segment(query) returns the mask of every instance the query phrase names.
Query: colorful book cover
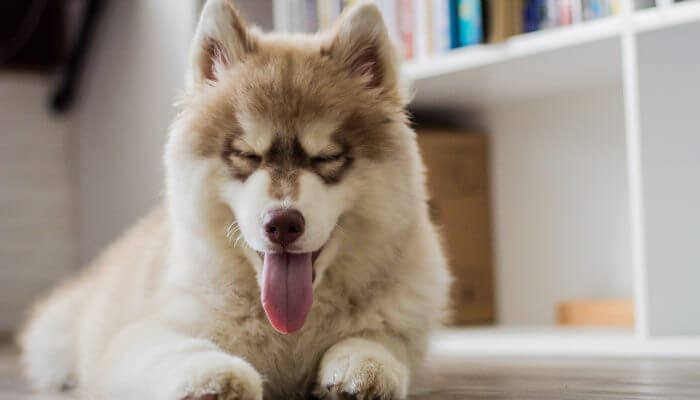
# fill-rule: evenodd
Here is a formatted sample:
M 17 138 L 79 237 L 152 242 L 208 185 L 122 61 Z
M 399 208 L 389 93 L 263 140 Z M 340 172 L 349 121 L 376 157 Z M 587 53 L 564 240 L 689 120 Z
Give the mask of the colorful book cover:
M 461 47 L 483 42 L 483 26 L 482 15 L 481 0 L 458 0 L 458 46 Z
M 432 28 L 431 40 L 431 44 L 430 46 L 432 53 L 441 53 L 449 50 L 451 47 L 450 16 L 450 0 L 433 0 L 431 9 L 432 15 L 431 30 Z

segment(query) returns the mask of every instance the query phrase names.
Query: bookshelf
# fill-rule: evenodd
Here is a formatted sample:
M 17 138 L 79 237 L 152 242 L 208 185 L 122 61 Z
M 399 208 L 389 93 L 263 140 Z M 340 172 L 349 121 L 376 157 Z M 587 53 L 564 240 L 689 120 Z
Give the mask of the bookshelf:
M 466 129 L 484 130 L 490 135 L 493 212 L 499 323 L 493 326 L 450 330 L 435 336 L 433 351 L 463 356 L 503 356 L 700 357 L 700 280 L 700 159 L 700 125 L 697 112 L 700 101 L 700 51 L 696 51 L 700 34 L 700 0 L 683 1 L 657 0 L 656 6 L 636 9 L 634 0 L 619 0 L 622 11 L 619 15 L 512 37 L 503 43 L 471 46 L 403 64 L 402 74 L 414 87 L 413 109 L 438 111 Z M 562 329 L 553 324 L 556 301 L 578 297 L 618 297 L 635 299 L 637 319 L 634 329 Z
M 700 104 L 700 52 L 692 51 L 700 31 L 700 1 L 659 2 L 656 7 L 634 10 L 627 0 L 622 15 L 516 36 L 501 44 L 480 45 L 454 50 L 437 57 L 404 64 L 403 73 L 415 89 L 414 108 L 439 109 L 466 125 L 486 128 L 492 139 L 492 164 L 499 310 L 501 325 L 449 331 L 435 337 L 434 351 L 458 355 L 489 356 L 497 355 L 643 357 L 700 357 L 700 318 L 689 317 L 700 312 L 700 293 L 690 282 L 700 282 L 700 211 L 690 203 L 700 203 L 699 160 L 689 149 L 700 149 L 700 130 L 689 104 Z M 554 307 L 556 299 L 566 295 L 628 297 L 635 298 L 637 319 L 635 329 L 569 329 L 554 327 L 546 317 L 546 310 Z

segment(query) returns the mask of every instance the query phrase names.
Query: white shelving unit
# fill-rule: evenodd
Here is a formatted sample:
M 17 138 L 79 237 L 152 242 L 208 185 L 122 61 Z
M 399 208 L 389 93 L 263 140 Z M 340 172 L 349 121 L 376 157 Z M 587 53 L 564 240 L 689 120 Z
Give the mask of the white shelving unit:
M 415 89 L 414 108 L 441 110 L 468 127 L 477 127 L 491 134 L 497 294 L 500 324 L 493 327 L 449 331 L 437 336 L 433 344 L 434 351 L 459 355 L 492 356 L 506 355 L 644 357 L 700 357 L 700 214 L 700 0 L 684 2 L 657 1 L 657 7 L 635 11 L 631 0 L 623 0 L 623 12 L 620 16 L 518 36 L 502 44 L 469 47 L 403 66 L 403 72 Z M 635 299 L 637 323 L 634 330 L 583 330 L 554 328 L 554 312 L 557 301 L 580 297 L 618 297 Z

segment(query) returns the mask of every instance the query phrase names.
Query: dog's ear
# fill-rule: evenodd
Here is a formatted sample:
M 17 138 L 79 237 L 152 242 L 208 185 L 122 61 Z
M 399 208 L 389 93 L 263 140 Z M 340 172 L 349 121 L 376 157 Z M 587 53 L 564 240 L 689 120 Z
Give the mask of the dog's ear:
M 323 49 L 349 68 L 352 73 L 362 76 L 366 79 L 366 85 L 370 88 L 394 89 L 397 85 L 398 65 L 397 58 L 379 9 L 372 3 L 363 3 L 352 8 L 342 16 L 336 25 L 329 44 Z
M 208 0 L 203 9 L 194 38 L 190 54 L 190 70 L 188 74 L 188 86 L 208 81 L 216 81 L 218 75 L 223 69 L 244 59 L 247 54 L 255 50 L 256 46 L 256 40 L 253 33 L 248 29 L 246 21 L 242 18 L 230 0 Z

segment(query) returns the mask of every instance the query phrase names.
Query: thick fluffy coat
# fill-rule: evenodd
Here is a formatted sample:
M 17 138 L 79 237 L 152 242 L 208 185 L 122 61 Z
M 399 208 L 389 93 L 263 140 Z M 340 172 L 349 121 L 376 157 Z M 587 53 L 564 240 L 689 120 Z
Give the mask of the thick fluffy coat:
M 75 385 L 85 397 L 97 399 L 220 399 L 305 398 L 312 393 L 321 398 L 349 395 L 359 398 L 399 399 L 407 396 L 411 371 L 425 354 L 429 332 L 438 326 L 446 308 L 449 276 L 436 233 L 428 218 L 422 161 L 404 111 L 406 100 L 399 81 L 397 63 L 379 11 L 372 5 L 358 5 L 343 16 L 333 31 L 312 36 L 263 34 L 247 26 L 227 0 L 210 0 L 205 6 L 191 52 L 191 65 L 180 113 L 172 128 L 166 149 L 167 191 L 165 203 L 118 240 L 91 266 L 38 303 L 20 339 L 26 375 L 39 390 L 57 390 Z M 311 309 L 274 300 L 262 305 L 261 292 L 278 290 L 269 275 L 272 268 L 294 274 L 314 291 Z M 297 212 L 305 225 L 293 242 L 275 240 L 265 217 L 280 210 Z M 283 268 L 272 262 L 278 255 L 312 260 L 313 277 Z M 283 319 L 292 315 L 304 324 L 301 328 Z M 273 318 L 279 310 L 282 321 Z

